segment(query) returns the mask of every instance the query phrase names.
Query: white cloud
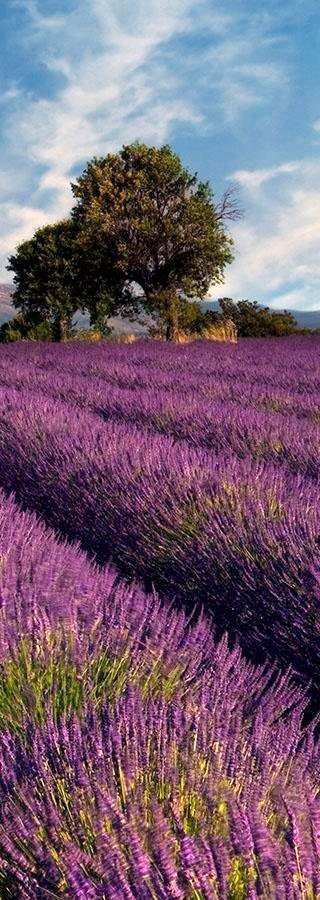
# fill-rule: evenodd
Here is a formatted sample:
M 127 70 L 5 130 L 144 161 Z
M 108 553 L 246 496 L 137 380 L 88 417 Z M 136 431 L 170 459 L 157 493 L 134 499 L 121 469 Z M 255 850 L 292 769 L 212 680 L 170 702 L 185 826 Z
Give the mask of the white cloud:
M 261 185 L 280 175 L 293 173 L 299 170 L 304 164 L 298 161 L 285 163 L 278 166 L 255 170 L 239 170 L 233 173 L 231 179 L 247 189 L 247 190 L 255 192 L 261 187 Z
M 285 98 L 289 83 L 284 53 L 279 61 L 279 52 L 273 57 L 278 41 L 269 35 L 268 27 L 264 30 L 263 17 L 257 21 L 253 14 L 246 19 L 245 27 L 238 28 L 236 17 L 231 29 L 226 34 L 224 38 L 218 45 L 214 44 L 208 49 L 203 61 L 208 70 L 208 87 L 210 91 L 210 82 L 216 98 L 217 106 L 225 122 L 234 126 L 247 110 L 269 103 L 273 96 Z
M 113 0 L 107 5 L 101 0 L 91 0 L 86 45 L 81 48 L 77 59 L 74 54 L 78 36 L 76 14 L 63 18 L 43 16 L 34 0 L 21 0 L 20 4 L 29 12 L 34 29 L 31 39 L 36 39 L 50 28 L 58 29 L 64 23 L 63 32 L 45 43 L 45 51 L 40 41 L 38 52 L 43 64 L 50 70 L 63 75 L 66 83 L 50 100 L 25 93 L 8 118 L 7 136 L 13 147 L 20 145 L 25 168 L 43 167 L 34 200 L 41 201 L 40 192 L 49 188 L 59 192 L 63 210 L 70 170 L 84 162 L 93 155 L 107 152 L 122 143 L 137 137 L 157 141 L 165 139 L 172 124 L 180 121 L 199 122 L 199 113 L 182 94 L 179 76 L 175 79 L 156 52 L 165 42 L 191 26 L 188 16 L 192 6 L 192 0 L 177 0 L 173 6 L 169 0 L 141 0 L 133 5 Z M 74 46 L 69 46 L 70 32 L 74 37 Z
M 224 285 L 209 291 L 212 297 L 231 296 L 235 299 L 248 298 L 281 307 L 293 304 L 297 309 L 300 302 L 302 308 L 320 308 L 320 220 L 319 216 L 320 202 L 320 160 L 305 160 L 289 162 L 267 170 L 233 172 L 232 180 L 238 180 L 242 187 L 244 205 L 247 209 L 245 219 L 232 229 L 235 242 L 235 261 L 227 273 Z
M 181 121 L 195 124 L 201 120 L 201 115 L 181 89 L 181 78 L 170 61 L 163 60 L 161 51 L 172 39 L 193 28 L 192 15 L 193 0 L 139 0 L 133 5 L 127 0 L 91 0 L 65 15 L 45 15 L 36 0 L 17 0 L 15 5 L 23 8 L 30 18 L 24 41 L 32 48 L 35 58 L 54 74 L 62 77 L 58 88 L 51 97 L 35 94 L 29 90 L 9 90 L 4 100 L 8 103 L 4 127 L 9 154 L 14 160 L 18 175 L 0 170 L 0 189 L 3 201 L 7 202 L 8 186 L 18 203 L 3 209 L 2 229 L 4 233 L 0 243 L 3 261 L 7 252 L 13 252 L 16 243 L 32 235 L 34 228 L 67 214 L 72 204 L 70 181 L 76 166 L 80 168 L 94 155 L 103 155 L 136 138 L 157 143 L 165 142 L 173 125 Z M 23 173 L 24 184 L 19 183 Z
M 15 0 L 16 7 L 24 10 L 27 25 L 24 36 L 19 35 L 26 51 L 51 74 L 55 88 L 44 96 L 37 86 L 33 89 L 13 84 L 2 98 L 7 105 L 7 116 L 3 119 L 7 154 L 12 164 L 0 168 L 0 186 L 2 222 L 0 229 L 0 253 L 4 261 L 19 242 L 32 235 L 35 228 L 66 215 L 72 204 L 70 181 L 93 155 L 103 155 L 137 138 L 159 144 L 168 140 L 179 124 L 206 132 L 224 130 L 226 123 L 232 130 L 250 108 L 263 109 L 276 97 L 278 106 L 288 90 L 286 40 L 277 34 L 277 20 L 284 16 L 283 6 L 276 16 L 246 11 L 242 0 L 215 4 L 208 0 L 110 0 L 81 0 L 64 14 L 44 13 L 42 4 L 36 0 Z M 290 278 L 294 262 L 295 278 L 316 278 L 317 264 L 314 251 L 315 215 L 311 184 L 317 184 L 318 174 L 307 172 L 307 162 L 292 161 L 272 167 L 237 171 L 235 175 L 248 200 L 249 208 L 247 218 L 233 229 L 237 243 L 237 259 L 228 276 L 229 292 L 251 296 L 260 294 L 261 280 L 266 291 L 299 290 Z M 193 50 L 186 51 L 182 38 L 188 41 Z M 302 185 L 299 197 L 299 177 Z
M 65 25 L 65 16 L 49 15 L 43 15 L 40 10 L 38 4 L 33 0 L 13 0 L 12 5 L 14 7 L 23 9 L 28 13 L 35 28 L 40 31 L 44 29 L 59 29 Z
M 14 252 L 15 247 L 32 235 L 37 228 L 44 226 L 53 222 L 60 218 L 60 212 L 58 208 L 52 207 L 51 212 L 46 212 L 41 208 L 9 202 L 0 203 L 0 254 L 6 261 L 9 254 Z M 5 270 L 1 275 L 1 282 L 12 282 L 12 275 Z
M 283 309 L 311 311 L 317 311 L 320 307 L 320 303 L 315 300 L 315 295 L 313 286 L 308 284 L 306 286 L 298 288 L 295 290 L 285 291 L 277 296 L 270 305 L 274 308 L 283 310 Z
M 11 87 L 1 92 L 0 97 L 0 105 L 4 105 L 16 100 L 20 97 L 20 92 L 18 88 L 12 83 Z
M 51 99 L 38 97 L 26 92 L 8 117 L 7 138 L 15 149 L 19 143 L 25 169 L 42 167 L 38 189 L 33 198 L 36 204 L 46 204 L 39 191 L 53 189 L 60 193 L 62 209 L 65 205 L 66 187 L 70 171 L 95 154 L 103 154 L 134 138 L 160 142 L 167 139 L 173 127 L 182 121 L 192 126 L 210 120 L 201 95 L 206 93 L 211 78 L 216 104 L 222 117 L 232 120 L 252 104 L 259 104 L 284 76 L 283 68 L 258 57 L 270 41 L 258 36 L 256 27 L 244 38 L 238 35 L 230 37 L 238 23 L 237 9 L 228 15 L 217 7 L 214 11 L 207 0 L 181 0 L 126 0 L 82 0 L 74 11 L 63 15 L 44 15 L 35 0 L 15 0 L 30 14 L 30 27 L 26 33 L 26 42 L 31 45 L 36 58 L 52 72 L 63 77 L 63 84 Z M 172 40 L 191 35 L 204 38 L 211 49 L 194 51 L 191 58 L 173 52 Z

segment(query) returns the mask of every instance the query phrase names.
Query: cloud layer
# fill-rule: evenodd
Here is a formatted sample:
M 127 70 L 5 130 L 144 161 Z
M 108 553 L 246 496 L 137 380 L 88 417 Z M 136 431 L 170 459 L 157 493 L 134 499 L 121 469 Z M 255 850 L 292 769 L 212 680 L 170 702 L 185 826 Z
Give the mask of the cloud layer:
M 270 169 L 234 172 L 232 178 L 241 187 L 244 203 L 247 208 L 246 221 L 240 223 L 233 229 L 236 259 L 226 278 L 222 294 L 239 299 L 244 298 L 262 300 L 278 308 L 320 309 L 320 160 L 306 160 L 292 161 Z M 222 296 L 220 287 L 212 292 L 215 297 Z
M 290 100 L 294 67 L 293 48 L 289 30 L 299 26 L 302 11 L 299 0 L 283 3 L 280 12 L 272 0 L 262 0 L 258 11 L 253 0 L 174 0 L 56 0 L 4 0 L 8 10 L 7 27 L 12 26 L 11 49 L 24 62 L 25 74 L 7 73 L 1 94 L 3 137 L 0 146 L 0 259 L 4 267 L 7 255 L 39 226 L 66 215 L 72 204 L 70 182 L 93 155 L 103 155 L 136 138 L 158 144 L 169 140 L 184 157 L 186 147 L 189 165 L 214 181 L 218 173 L 222 189 L 238 157 L 242 165 L 233 175 L 242 189 L 247 218 L 234 229 L 238 256 L 224 289 L 235 296 L 261 295 L 261 285 L 271 299 L 278 299 L 278 292 L 298 297 L 304 280 L 309 278 L 305 296 L 312 305 L 315 301 L 314 287 L 318 277 L 314 248 L 316 240 L 316 203 L 313 199 L 319 173 L 317 163 L 304 157 L 293 160 L 275 153 L 270 137 L 264 154 L 263 137 L 265 127 L 270 135 L 270 113 L 283 116 Z M 319 125 L 316 110 L 309 126 L 316 148 Z M 260 130 L 260 149 L 256 148 L 257 165 L 251 166 L 255 150 L 251 139 Z M 0 281 L 10 277 L 2 267 Z M 208 163 L 203 163 L 203 147 Z M 279 241 L 282 245 L 282 255 L 278 253 Z M 269 164 L 270 151 L 275 161 Z

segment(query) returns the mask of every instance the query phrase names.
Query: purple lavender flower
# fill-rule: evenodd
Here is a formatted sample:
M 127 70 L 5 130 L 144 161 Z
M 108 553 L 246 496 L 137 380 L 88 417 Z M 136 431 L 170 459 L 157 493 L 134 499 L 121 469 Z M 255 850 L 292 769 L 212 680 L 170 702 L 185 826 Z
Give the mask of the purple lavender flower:
M 314 707 L 318 701 L 319 639 L 319 460 L 320 388 L 319 339 L 240 342 L 237 348 L 196 345 L 187 349 L 141 344 L 131 348 L 22 345 L 4 348 L 0 366 L 0 622 L 0 895 L 31 899 L 47 896 L 180 900 L 196 891 L 205 898 L 274 896 L 282 900 L 319 893 L 319 751 L 314 725 L 303 725 L 307 696 L 299 684 L 312 680 Z M 284 671 L 290 664 L 296 676 Z

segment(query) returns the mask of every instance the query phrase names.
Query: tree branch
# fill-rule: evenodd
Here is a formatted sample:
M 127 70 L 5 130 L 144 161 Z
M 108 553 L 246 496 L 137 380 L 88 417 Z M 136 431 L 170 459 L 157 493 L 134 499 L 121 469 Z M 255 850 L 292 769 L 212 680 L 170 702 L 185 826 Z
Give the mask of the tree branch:
M 232 184 L 224 192 L 221 199 L 217 205 L 216 208 L 217 217 L 219 221 L 223 222 L 227 220 L 237 221 L 243 218 L 244 210 L 238 205 L 238 187 L 236 184 Z

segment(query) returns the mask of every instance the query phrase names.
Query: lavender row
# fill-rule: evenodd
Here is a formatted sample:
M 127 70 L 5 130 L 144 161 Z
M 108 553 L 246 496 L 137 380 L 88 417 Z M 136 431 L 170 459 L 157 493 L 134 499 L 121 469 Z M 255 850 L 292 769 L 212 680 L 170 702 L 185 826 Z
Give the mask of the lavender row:
M 178 393 L 157 392 L 155 388 L 139 391 L 139 398 L 136 391 L 109 387 L 107 393 L 104 385 L 97 384 L 91 385 L 88 379 L 78 377 L 73 383 L 69 381 L 53 385 L 49 382 L 43 390 L 44 397 L 52 397 L 93 412 L 103 419 L 115 418 L 161 434 L 170 435 L 176 440 L 184 440 L 194 446 L 202 447 L 215 453 L 230 452 L 241 458 L 248 456 L 273 462 L 277 464 L 286 463 L 291 469 L 318 480 L 320 472 L 320 425 L 298 422 L 293 418 L 286 420 L 277 412 L 266 412 L 242 408 L 233 401 L 222 398 L 217 401 L 200 398 L 191 394 L 183 399 Z
M 76 366 L 68 356 L 64 359 L 69 368 L 50 364 L 44 368 L 40 361 L 22 362 L 17 353 L 12 358 L 5 354 L 0 360 L 0 384 L 20 390 L 37 390 L 45 395 L 65 400 L 98 412 L 103 408 L 103 403 L 109 404 L 111 399 L 118 395 L 120 404 L 122 398 L 135 398 L 137 412 L 139 413 L 141 400 L 151 396 L 159 403 L 167 401 L 169 406 L 177 407 L 180 401 L 184 405 L 189 401 L 192 407 L 206 403 L 207 417 L 212 417 L 213 404 L 225 402 L 236 404 L 243 408 L 251 407 L 257 412 L 267 412 L 294 419 L 305 419 L 312 425 L 320 422 L 320 405 L 319 390 L 314 390 L 310 380 L 308 394 L 298 392 L 292 383 L 290 390 L 280 389 L 278 384 L 255 384 L 238 376 L 235 383 L 225 380 L 221 372 L 216 372 L 206 379 L 192 377 L 189 371 L 180 372 L 178 381 L 173 380 L 171 371 L 166 374 L 152 368 L 152 391 L 150 391 L 150 367 L 146 366 L 137 375 L 132 365 L 126 363 L 121 367 L 111 359 L 107 368 L 98 370 L 79 359 Z M 66 351 L 65 345 L 59 355 L 60 363 Z
M 148 595 L 136 584 L 127 585 L 120 578 L 116 569 L 109 565 L 101 569 L 87 559 L 79 545 L 57 540 L 55 536 L 35 514 L 19 509 L 12 495 L 9 499 L 0 490 L 0 660 L 15 656 L 19 642 L 27 642 L 31 648 L 29 658 L 36 660 L 39 634 L 43 639 L 43 653 L 50 655 L 54 648 L 45 645 L 45 637 L 62 626 L 75 639 L 69 649 L 78 669 L 85 659 L 85 649 L 98 655 L 100 645 L 109 646 L 117 657 L 125 649 L 130 656 L 132 669 L 144 668 L 148 659 L 149 669 L 156 662 L 165 674 L 174 670 L 178 660 L 184 679 L 184 686 L 195 685 L 212 656 L 214 647 L 209 622 L 200 615 L 197 625 L 189 626 L 189 621 L 183 612 L 178 612 L 167 603 L 163 608 L 155 593 Z
M 295 388 L 298 392 L 308 393 L 311 384 L 314 390 L 319 389 L 320 370 L 319 361 L 319 337 L 305 339 L 291 338 L 287 340 L 241 340 L 238 345 L 214 344 L 207 342 L 199 342 L 187 346 L 169 345 L 140 341 L 133 345 L 95 344 L 74 343 L 58 347 L 41 344 L 22 343 L 3 347 L 2 358 L 22 366 L 26 364 L 37 369 L 59 374 L 65 371 L 66 366 L 71 375 L 77 373 L 101 378 L 124 387 L 134 386 L 147 387 L 151 369 L 158 385 L 179 387 L 180 380 L 188 376 L 192 387 L 211 382 L 221 379 L 235 390 L 238 379 L 244 384 L 275 386 L 282 390 Z
M 96 380 L 121 388 L 144 389 L 150 387 L 150 378 L 157 388 L 180 391 L 185 396 L 191 391 L 205 397 L 217 390 L 217 397 L 223 397 L 240 401 L 243 396 L 247 402 L 252 392 L 258 397 L 266 392 L 267 396 L 275 392 L 288 400 L 293 395 L 297 402 L 308 404 L 310 394 L 319 400 L 320 378 L 319 353 L 319 338 L 297 339 L 288 340 L 248 340 L 232 346 L 203 342 L 185 347 L 142 342 L 132 346 L 71 344 L 53 348 L 49 345 L 23 344 L 3 348 L 0 363 L 0 372 L 2 376 L 15 369 L 24 376 L 32 377 L 32 373 L 45 378 L 50 372 L 53 381 L 56 376 L 84 376 L 94 383 Z
M 9 359 L 18 359 L 22 365 L 24 360 L 46 369 L 50 367 L 52 371 L 63 372 L 66 358 L 71 372 L 78 367 L 83 375 L 90 367 L 90 374 L 108 377 L 108 373 L 117 370 L 119 375 L 123 369 L 125 377 L 130 372 L 144 378 L 151 367 L 165 378 L 170 373 L 172 382 L 178 382 L 182 373 L 189 371 L 191 380 L 198 375 L 212 377 L 221 373 L 225 379 L 236 381 L 238 371 L 241 378 L 255 384 L 264 383 L 292 388 L 294 382 L 301 388 L 307 388 L 310 377 L 315 386 L 319 386 L 320 370 L 318 350 L 319 346 L 319 336 L 305 338 L 240 340 L 237 345 L 201 341 L 186 346 L 140 341 L 132 345 L 71 343 L 60 347 L 34 343 L 10 345 L 3 348 L 3 354 Z
M 131 688 L 113 707 L 106 703 L 98 713 L 86 708 L 81 720 L 74 716 L 57 722 L 49 720 L 40 728 L 28 727 L 28 748 L 20 737 L 0 737 L 0 753 L 2 790 L 0 845 L 2 895 L 42 900 L 46 896 L 81 898 L 147 899 L 234 900 L 241 898 L 277 897 L 281 900 L 297 900 L 306 896 L 316 900 L 319 894 L 319 768 L 311 735 L 303 740 L 301 750 L 297 750 L 296 722 L 271 726 L 266 747 L 266 725 L 261 734 L 260 716 L 256 717 L 254 737 L 248 736 L 247 722 L 242 722 L 240 741 L 229 704 L 210 698 L 210 710 L 204 702 L 193 716 L 184 701 L 179 707 L 154 699 L 144 700 Z M 233 760 L 241 754 L 245 761 L 250 754 L 250 762 L 238 767 Z M 241 668 L 238 673 L 243 691 L 245 687 Z
M 80 541 L 83 547 L 101 563 L 113 559 L 126 576 L 144 578 L 148 588 L 152 583 L 169 597 L 191 608 L 196 601 L 212 614 L 220 632 L 227 628 L 256 660 L 265 655 L 285 666 L 292 665 L 305 680 L 313 679 L 315 687 L 319 679 L 319 487 L 284 469 L 250 461 L 211 455 L 165 437 L 149 434 L 131 426 L 113 422 L 99 423 L 96 417 L 63 404 L 43 399 L 37 412 L 34 397 L 9 391 L 2 395 L 0 409 L 0 480 L 6 491 L 14 490 L 21 501 L 39 512 L 50 525 L 71 539 Z
M 208 621 L 202 618 L 192 627 L 184 615 L 135 588 L 123 585 L 112 568 L 100 571 L 87 560 L 78 547 L 59 543 L 31 513 L 23 513 L 0 493 L 1 623 L 0 713 L 7 701 L 6 728 L 0 716 L 0 894 L 29 900 L 49 896 L 83 898 L 178 898 L 235 900 L 239 897 L 316 898 L 320 889 L 319 868 L 320 846 L 319 749 L 311 728 L 302 729 L 303 695 L 287 679 L 244 662 L 238 649 L 229 651 L 226 640 L 215 644 Z M 69 690 L 61 704 L 59 680 L 63 661 Z M 87 686 L 79 704 L 70 683 Z M 101 678 L 109 671 L 104 661 L 113 657 L 113 679 Z M 98 658 L 100 679 L 89 678 L 88 671 L 95 672 Z M 169 675 L 173 664 L 180 676 L 173 682 Z M 23 640 L 28 640 L 28 654 L 22 654 Z M 119 664 L 126 660 L 125 678 Z M 54 677 L 49 678 L 53 659 Z M 160 680 L 159 660 L 164 670 Z
M 103 379 L 73 375 L 67 372 L 53 376 L 51 371 L 11 369 L 0 374 L 0 382 L 24 391 L 36 390 L 41 404 L 41 397 L 62 400 L 73 406 L 90 410 L 104 419 L 110 417 L 130 422 L 144 428 L 173 436 L 177 440 L 185 440 L 195 446 L 200 446 L 215 452 L 232 452 L 241 458 L 248 456 L 272 461 L 277 464 L 286 463 L 295 472 L 299 472 L 315 479 L 319 479 L 320 426 L 316 424 L 319 418 L 319 402 L 308 408 L 313 425 L 307 419 L 307 408 L 303 410 L 305 417 L 300 421 L 290 414 L 284 417 L 283 412 L 289 406 L 284 400 L 266 395 L 256 397 L 252 389 L 247 397 L 243 392 L 242 399 L 243 407 L 234 399 L 229 399 L 220 381 L 214 391 L 215 398 L 209 397 L 210 389 L 206 388 L 206 398 L 190 390 L 184 395 L 182 389 L 168 392 L 162 388 L 142 389 L 137 394 L 137 388 L 121 389 L 117 386 L 107 385 Z M 269 407 L 268 411 L 262 409 L 263 405 Z M 255 402 L 262 408 L 255 409 Z M 242 391 L 241 383 L 237 390 Z

